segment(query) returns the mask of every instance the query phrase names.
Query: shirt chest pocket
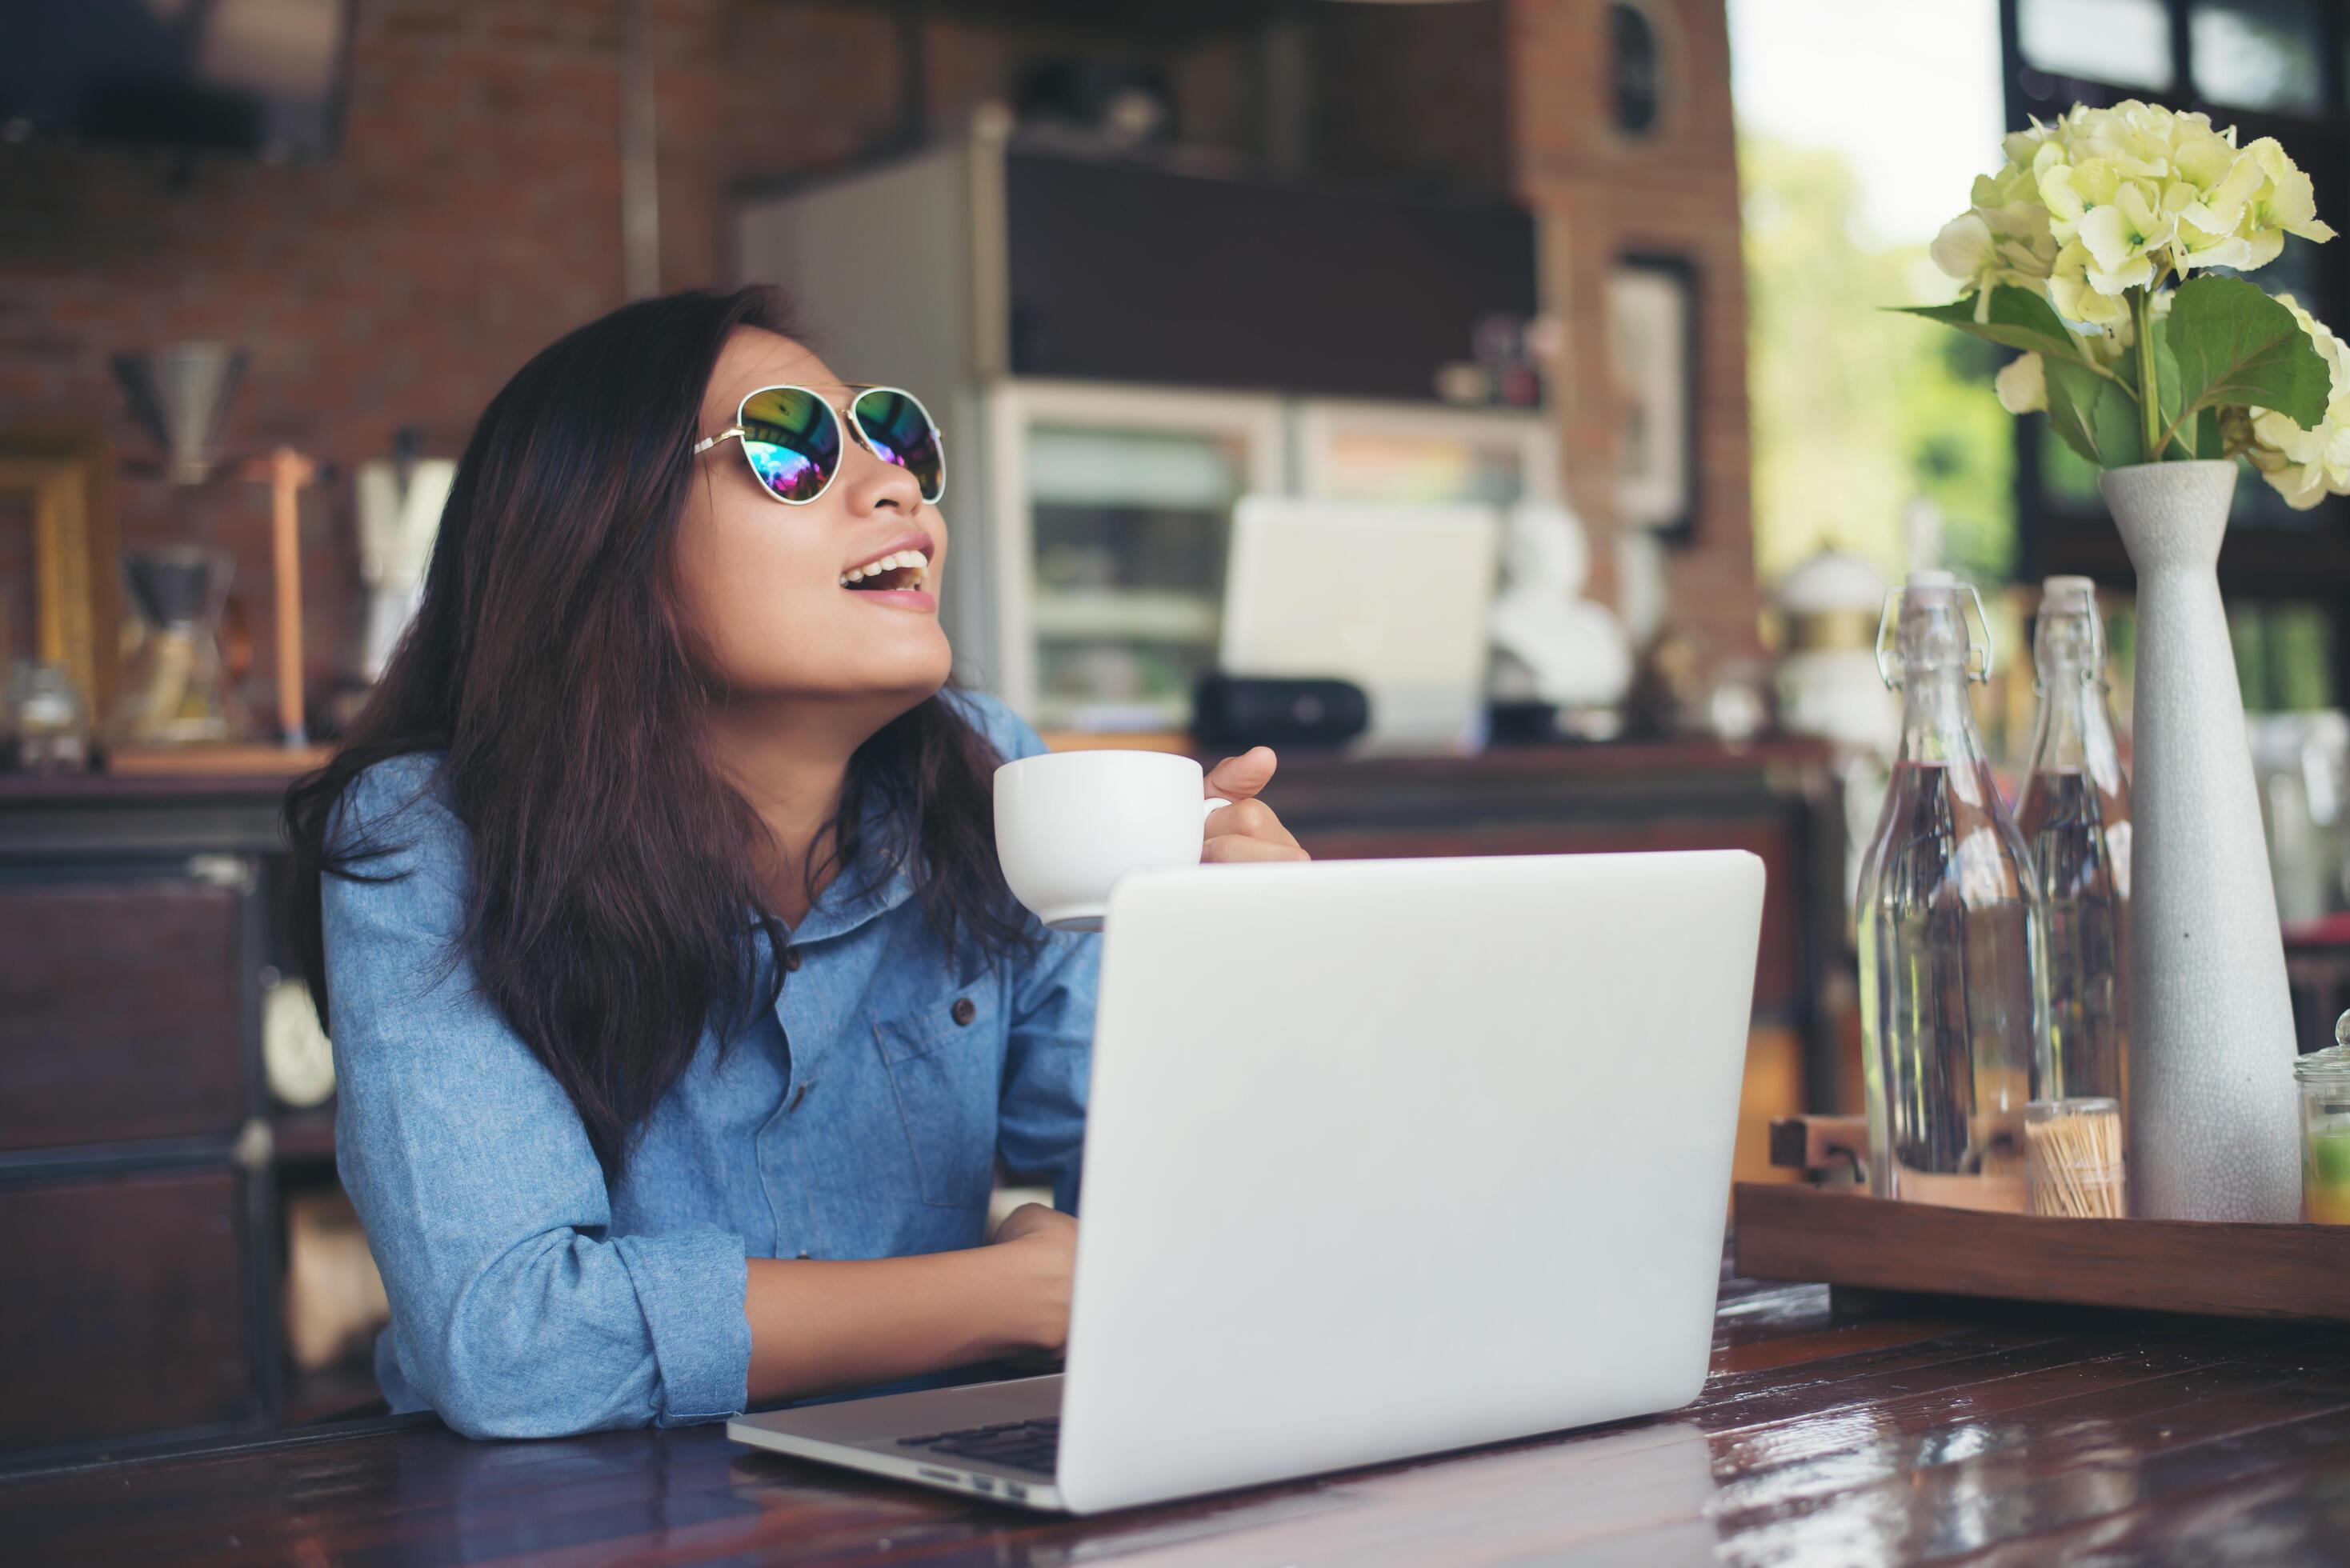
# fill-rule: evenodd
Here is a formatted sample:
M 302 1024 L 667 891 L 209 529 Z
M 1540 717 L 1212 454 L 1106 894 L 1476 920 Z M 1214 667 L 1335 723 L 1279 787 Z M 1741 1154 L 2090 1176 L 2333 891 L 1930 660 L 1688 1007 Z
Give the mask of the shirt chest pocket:
M 1002 1066 L 1002 1028 L 989 988 L 975 985 L 875 1023 L 875 1034 L 903 1124 L 915 1183 L 925 1204 L 954 1208 L 984 1207 L 993 1187 Z

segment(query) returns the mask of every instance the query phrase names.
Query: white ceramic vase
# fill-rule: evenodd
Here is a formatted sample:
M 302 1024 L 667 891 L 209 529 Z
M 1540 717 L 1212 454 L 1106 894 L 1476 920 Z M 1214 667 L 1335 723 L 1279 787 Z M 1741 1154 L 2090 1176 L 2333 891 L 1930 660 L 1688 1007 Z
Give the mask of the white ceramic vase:
M 2159 1219 L 2284 1221 L 2299 1218 L 2297 1051 L 2277 912 L 2237 676 L 2215 569 L 2238 472 L 2231 462 L 2196 462 L 2136 465 L 2104 473 L 2100 485 L 2137 573 L 2137 643 L 2133 720 L 2130 964 L 2130 1124 L 2127 1148 L 2135 1213 Z

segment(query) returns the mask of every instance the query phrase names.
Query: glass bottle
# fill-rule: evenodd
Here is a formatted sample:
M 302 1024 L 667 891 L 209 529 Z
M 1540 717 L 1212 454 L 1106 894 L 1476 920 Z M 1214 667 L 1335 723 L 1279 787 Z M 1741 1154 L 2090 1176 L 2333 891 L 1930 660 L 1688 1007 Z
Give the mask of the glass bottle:
M 1879 670 L 1903 697 L 1901 740 L 1876 834 L 1863 859 L 1856 913 L 1873 1191 L 1884 1197 L 2015 1211 L 2026 1207 L 2021 1127 L 2024 1106 L 2035 1097 L 2035 1070 L 2046 1009 L 2039 900 L 2022 839 L 1999 793 L 1968 702 L 1968 681 L 1989 679 L 1991 663 L 1987 623 L 1981 649 L 1970 645 L 1960 603 L 1979 598 L 1945 571 L 1917 571 L 1887 600 L 1886 621 L 1899 606 L 1897 642 L 1889 651 L 1880 625 Z
M 2111 1097 L 2126 1105 L 2126 954 L 2130 838 L 2128 784 L 2120 762 L 2105 679 L 2105 641 L 2091 582 L 2085 577 L 2058 576 L 2045 579 L 2034 639 L 2034 659 L 2040 704 L 2016 817 L 2033 860 L 2043 910 L 2048 1011 L 2042 1093 L 2050 1098 Z
M 2303 1220 L 2323 1223 L 2350 1225 L 2350 1012 L 2337 1019 L 2334 1045 L 2298 1057 L 2294 1070 L 2300 1091 L 2302 1111 Z
M 0 732 L 0 765 L 12 765 L 34 773 L 79 772 L 88 766 L 89 728 L 86 703 L 67 670 L 58 665 L 20 659 L 14 667 L 6 692 L 6 706 L 0 713 L 7 722 Z

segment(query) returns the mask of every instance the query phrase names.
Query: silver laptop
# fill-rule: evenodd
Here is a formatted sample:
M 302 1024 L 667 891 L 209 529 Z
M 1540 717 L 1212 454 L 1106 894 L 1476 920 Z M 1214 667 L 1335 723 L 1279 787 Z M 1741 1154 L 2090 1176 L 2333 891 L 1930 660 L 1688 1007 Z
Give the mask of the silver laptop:
M 1063 1374 L 795 1408 L 733 1419 L 728 1434 L 747 1444 L 1031 1508 L 1089 1513 L 1663 1411 L 1696 1397 L 1708 1360 L 1764 880 L 1761 861 L 1740 851 L 1214 867 L 1133 874 L 1115 888 L 1107 917 L 1069 1338 Z

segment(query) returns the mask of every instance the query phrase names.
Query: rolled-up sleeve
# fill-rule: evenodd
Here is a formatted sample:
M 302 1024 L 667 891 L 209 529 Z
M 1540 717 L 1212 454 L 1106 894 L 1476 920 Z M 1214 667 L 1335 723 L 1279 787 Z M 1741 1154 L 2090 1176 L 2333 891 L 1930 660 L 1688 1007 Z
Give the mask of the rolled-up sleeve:
M 338 1077 L 338 1164 L 386 1282 L 400 1374 L 454 1428 L 472 1437 L 523 1437 L 710 1420 L 743 1408 L 750 1354 L 743 1241 L 712 1226 L 613 1239 L 606 1178 L 567 1096 L 481 992 L 459 944 L 471 849 L 463 826 L 425 789 L 430 771 L 420 758 L 371 768 L 346 796 L 337 835 L 347 845 L 359 831 L 394 849 L 359 865 L 369 882 L 327 877 L 322 893 L 333 1045 Z

